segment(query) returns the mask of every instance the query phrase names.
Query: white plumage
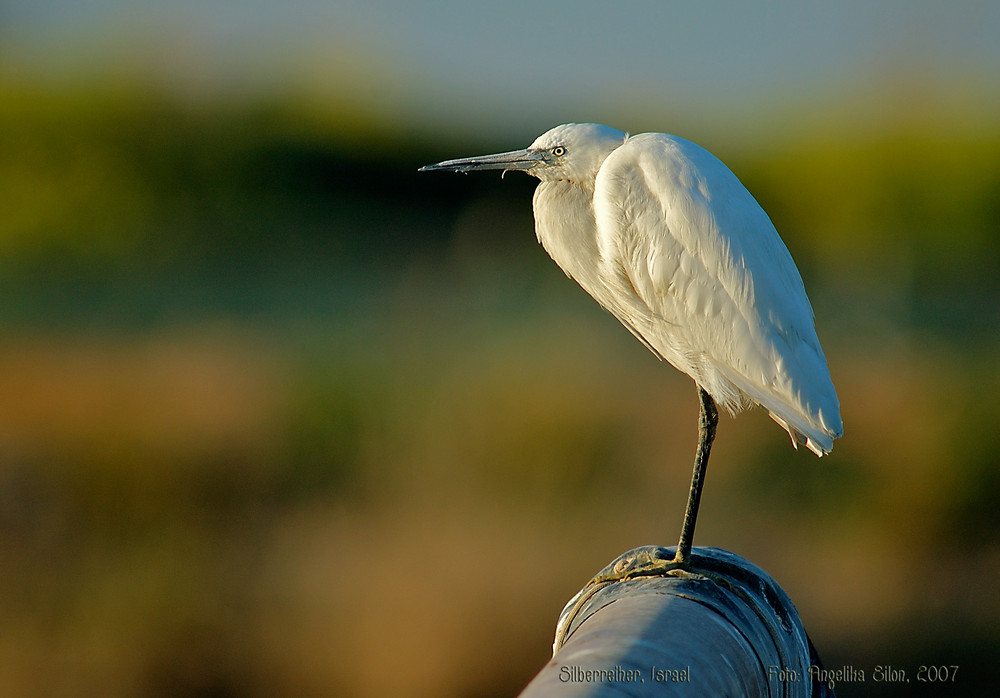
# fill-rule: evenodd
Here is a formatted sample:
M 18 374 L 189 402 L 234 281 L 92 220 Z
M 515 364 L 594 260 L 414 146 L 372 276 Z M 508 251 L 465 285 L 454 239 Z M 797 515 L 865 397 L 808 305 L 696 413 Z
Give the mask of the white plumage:
M 790 433 L 794 445 L 802 441 L 818 456 L 829 452 L 843 432 L 838 399 L 814 327 L 813 313 L 797 268 L 767 215 L 733 173 L 715 156 L 693 143 L 671 135 L 650 133 L 633 136 L 598 124 L 564 124 L 544 133 L 525 150 L 442 162 L 421 169 L 465 172 L 483 169 L 523 170 L 541 179 L 533 198 L 537 238 L 558 265 L 657 355 L 688 375 L 712 398 L 703 395 L 700 442 L 688 511 L 676 561 L 687 561 L 704 471 L 714 433 L 714 400 L 734 414 L 756 402 Z
M 843 433 L 838 401 L 814 327 L 813 314 L 799 272 L 769 218 L 733 173 L 712 154 L 693 143 L 671 135 L 651 133 L 630 137 L 620 131 L 594 124 L 566 124 L 546 132 L 521 154 L 536 153 L 534 158 L 509 159 L 510 154 L 441 163 L 437 169 L 482 169 L 504 165 L 509 169 L 524 169 L 541 179 L 533 200 L 538 239 L 557 264 L 653 351 L 692 379 L 733 414 L 754 403 L 762 405 L 794 438 L 822 456 Z

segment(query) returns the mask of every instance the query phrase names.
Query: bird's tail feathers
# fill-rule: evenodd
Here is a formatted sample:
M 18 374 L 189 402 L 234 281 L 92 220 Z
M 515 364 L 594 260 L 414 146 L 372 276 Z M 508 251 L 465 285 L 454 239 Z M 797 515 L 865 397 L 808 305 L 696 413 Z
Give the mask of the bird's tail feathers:
M 811 451 L 820 457 L 832 451 L 834 439 L 839 438 L 843 433 L 836 398 L 833 396 L 831 409 L 816 408 L 809 405 L 797 405 L 792 399 L 785 399 L 771 392 L 767 393 L 741 376 L 727 372 L 727 378 L 755 403 L 765 407 L 773 420 L 787 431 L 795 447 L 802 443 Z M 828 413 L 834 415 L 836 424 L 830 425 L 827 418 Z
M 828 454 L 832 449 L 832 437 L 827 437 L 825 441 L 821 444 L 793 427 L 789 425 L 789 423 L 774 412 L 770 410 L 769 415 L 773 420 L 787 431 L 791 439 L 793 447 L 797 449 L 799 444 L 803 444 L 819 457 Z

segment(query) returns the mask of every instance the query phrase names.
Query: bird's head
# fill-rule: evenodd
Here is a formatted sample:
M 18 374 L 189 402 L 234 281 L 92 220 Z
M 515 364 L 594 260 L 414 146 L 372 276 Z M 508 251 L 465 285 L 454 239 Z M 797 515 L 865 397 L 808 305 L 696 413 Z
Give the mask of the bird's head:
M 419 168 L 423 171 L 447 171 L 466 172 L 478 170 L 519 170 L 529 173 L 543 181 L 566 180 L 592 186 L 601 165 L 609 154 L 623 143 L 627 137 L 625 133 L 602 125 L 586 123 L 560 125 L 541 135 L 526 149 L 496 154 L 449 160 Z

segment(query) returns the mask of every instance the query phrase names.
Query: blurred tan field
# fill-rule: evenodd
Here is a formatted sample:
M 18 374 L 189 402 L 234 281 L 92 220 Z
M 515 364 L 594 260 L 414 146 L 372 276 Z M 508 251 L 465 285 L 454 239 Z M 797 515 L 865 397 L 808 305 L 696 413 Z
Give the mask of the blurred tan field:
M 656 360 L 558 271 L 533 239 L 528 178 L 418 176 L 416 167 L 441 158 L 500 149 L 505 145 L 360 127 L 350 104 L 284 98 L 199 102 L 129 83 L 29 83 L 4 74 L 0 92 L 0 694 L 23 696 L 506 696 L 516 694 L 546 660 L 561 606 L 600 568 L 630 547 L 676 542 L 695 443 L 696 399 L 691 381 Z M 910 95 L 889 95 L 855 136 L 838 138 L 827 114 L 795 115 L 799 127 L 758 142 L 687 132 L 726 160 L 770 213 L 802 271 L 843 408 L 845 435 L 827 459 L 797 451 L 761 410 L 721 420 L 696 543 L 730 549 L 766 569 L 789 592 L 828 667 L 960 665 L 967 695 L 987 685 L 1000 650 L 1000 467 L 1000 238 L 1000 135 L 992 112 L 915 108 Z M 871 685 L 837 688 L 840 695 L 870 695 Z M 901 687 L 879 686 L 877 695 L 913 695 Z

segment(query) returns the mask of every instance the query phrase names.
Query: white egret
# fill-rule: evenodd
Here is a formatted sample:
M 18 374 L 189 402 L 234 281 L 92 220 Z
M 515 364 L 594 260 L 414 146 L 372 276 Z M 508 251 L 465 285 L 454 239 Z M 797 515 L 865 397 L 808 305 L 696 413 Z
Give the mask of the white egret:
M 696 381 L 700 400 L 699 439 L 687 508 L 673 565 L 688 565 L 705 471 L 718 420 L 717 402 L 734 414 L 756 403 L 790 434 L 793 444 L 803 443 L 818 456 L 828 453 L 843 431 L 839 403 L 815 329 L 813 312 L 797 268 L 768 216 L 738 179 L 719 159 L 694 143 L 672 135 L 649 133 L 634 136 L 597 124 L 565 124 L 549 130 L 524 150 L 446 161 L 420 168 L 425 171 L 521 170 L 541 180 L 532 198 L 538 241 L 558 265 L 653 352 Z

